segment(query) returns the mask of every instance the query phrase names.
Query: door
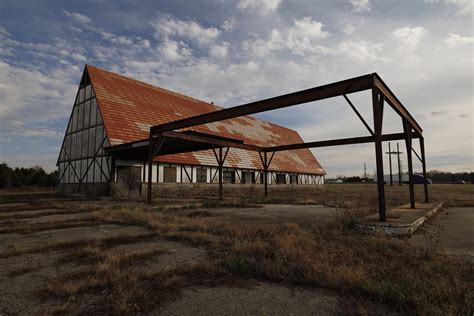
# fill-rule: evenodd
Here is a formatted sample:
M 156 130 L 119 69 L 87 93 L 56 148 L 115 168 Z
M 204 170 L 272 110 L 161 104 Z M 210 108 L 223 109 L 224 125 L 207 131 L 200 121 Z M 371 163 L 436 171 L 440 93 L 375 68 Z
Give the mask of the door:
M 207 183 L 207 169 L 196 169 L 196 182 L 199 183 Z
M 117 196 L 139 196 L 141 192 L 141 174 L 142 168 L 137 166 L 117 166 Z
M 141 183 L 142 167 L 135 166 L 131 166 L 133 167 L 130 167 L 130 179 L 129 192 L 129 196 L 134 196 L 136 197 L 141 195 Z

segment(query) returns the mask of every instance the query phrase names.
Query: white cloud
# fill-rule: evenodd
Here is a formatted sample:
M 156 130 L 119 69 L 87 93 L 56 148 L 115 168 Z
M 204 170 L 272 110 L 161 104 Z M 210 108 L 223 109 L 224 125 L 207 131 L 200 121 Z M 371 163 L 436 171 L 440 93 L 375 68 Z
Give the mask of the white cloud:
M 6 28 L 2 27 L 0 27 L 0 36 L 3 36 L 1 35 L 5 36 L 10 37 L 11 35 Z
M 167 39 L 160 45 L 159 49 L 162 54 L 166 58 L 170 61 L 181 61 L 192 56 L 192 54 L 188 47 L 182 42 L 178 42 L 171 40 Z
M 445 5 L 446 4 L 451 4 L 457 6 L 460 10 L 456 13 L 459 15 L 463 15 L 472 16 L 474 13 L 474 1 L 472 0 L 444 0 Z M 432 4 L 435 3 L 439 3 L 442 1 L 440 0 L 424 0 L 424 3 L 428 3 Z
M 232 31 L 234 28 L 236 23 L 234 18 L 232 18 L 232 19 L 224 21 L 224 22 L 221 27 L 223 27 L 221 28 L 227 31 Z
M 76 61 L 82 62 L 86 62 L 87 60 L 87 58 L 83 55 L 78 53 L 74 53 L 70 56 Z
M 77 78 L 80 74 L 80 68 L 69 65 L 61 65 L 56 68 L 52 67 L 45 73 L 30 66 L 23 68 L 11 65 L 5 62 L 0 62 L 0 98 L 2 102 L 0 106 L 0 133 L 7 137 L 30 136 L 60 139 L 60 133 L 49 126 L 53 121 L 66 117 L 69 113 L 76 87 Z
M 359 62 L 365 62 L 371 60 L 375 60 L 379 59 L 377 55 L 382 50 L 383 46 L 382 44 L 372 43 L 361 39 L 356 40 L 344 40 L 338 44 L 338 50 L 342 55 L 350 58 Z
M 273 12 L 277 10 L 280 5 L 282 1 L 283 0 L 237 0 L 237 7 L 241 10 L 246 10 L 251 12 L 255 12 L 261 15 L 268 15 Z
M 343 31 L 345 35 L 349 35 L 353 34 L 354 30 L 355 32 L 355 27 L 349 24 L 346 24 L 343 30 Z
M 451 4 L 453 4 L 459 7 L 458 15 L 467 15 L 472 17 L 472 16 L 474 13 L 474 1 L 472 0 L 446 0 L 446 3 Z
M 371 5 L 369 0 L 350 0 L 350 2 L 352 6 L 352 10 L 359 13 L 368 12 L 372 11 L 371 10 Z
M 90 18 L 86 16 L 76 12 L 72 12 L 65 10 L 63 10 L 63 13 L 67 16 L 71 18 L 76 22 L 82 24 L 91 24 L 93 23 L 91 19 Z
M 448 48 L 453 48 L 464 45 L 474 43 L 474 37 L 464 37 L 457 34 L 450 34 L 448 38 L 444 39 L 443 43 L 444 42 Z
M 10 139 L 16 144 L 23 127 L 28 127 L 27 133 L 38 143 L 44 139 L 58 147 L 62 134 L 55 132 L 66 124 L 85 60 L 100 67 L 159 86 L 227 106 L 231 106 L 340 80 L 375 71 L 381 75 L 424 128 L 430 157 L 443 151 L 469 154 L 473 138 L 469 125 L 472 96 L 472 66 L 471 33 L 459 33 L 461 29 L 470 29 L 466 19 L 446 20 L 441 30 L 433 26 L 432 13 L 407 23 L 419 23 L 429 29 L 431 43 L 424 39 L 428 32 L 423 28 L 399 28 L 397 32 L 386 21 L 387 16 L 373 16 L 362 24 L 348 18 L 343 24 L 330 18 L 324 26 L 318 18 L 299 18 L 292 21 L 288 12 L 281 10 L 276 18 L 267 25 L 268 20 L 254 16 L 240 15 L 241 20 L 230 20 L 218 26 L 208 25 L 198 21 L 223 21 L 214 16 L 197 16 L 194 21 L 167 16 L 142 23 L 149 28 L 138 32 L 129 29 L 124 33 L 113 32 L 97 19 L 94 24 L 74 24 L 80 31 L 66 27 L 67 35 L 61 32 L 29 42 L 23 42 L 4 33 L 9 31 L 20 35 L 16 29 L 0 30 L 0 55 L 3 50 L 15 58 L 5 57 L 0 63 L 0 142 Z M 366 132 L 342 99 L 335 98 L 319 102 L 317 107 L 309 105 L 260 115 L 295 129 L 310 140 L 349 137 L 357 132 Z M 354 167 L 347 167 L 348 172 L 356 170 L 365 160 L 372 171 L 373 148 L 359 150 Z M 370 120 L 370 98 L 353 94 L 351 98 L 366 119 Z M 317 158 L 327 158 L 321 162 L 335 172 L 346 167 L 347 159 L 341 159 L 335 164 L 318 149 Z M 407 47 L 419 47 L 416 57 L 424 63 L 410 63 L 407 57 Z M 387 112 L 387 132 L 400 132 L 399 120 L 392 120 Z M 439 104 L 449 105 L 449 114 L 435 116 L 427 114 L 436 110 Z M 263 24 L 271 27 L 261 35 L 248 35 L 248 31 Z M 445 118 L 454 121 L 449 131 L 439 129 L 440 123 L 433 121 Z M 430 49 L 432 42 L 440 43 L 445 47 L 460 47 L 456 50 Z M 468 135 L 453 143 L 456 134 Z M 43 164 L 45 160 L 35 155 L 36 162 Z M 443 4 L 439 9 L 446 9 L 446 0 L 440 0 Z M 25 148 L 30 157 L 35 149 Z M 395 127 L 393 131 L 389 130 L 391 121 Z M 340 29 L 332 34 L 329 29 Z M 451 87 L 445 82 L 455 82 Z M 13 122 L 22 122 L 21 127 Z M 345 14 L 339 11 L 330 13 Z
M 407 51 L 412 51 L 416 49 L 419 43 L 428 33 L 426 29 L 422 27 L 416 27 L 412 28 L 408 27 L 402 27 L 395 29 L 392 33 L 392 37 L 399 42 L 403 46 L 399 49 Z
M 209 51 L 210 55 L 215 58 L 224 58 L 226 57 L 228 53 L 228 49 L 230 45 L 228 42 L 224 42 L 220 45 L 212 45 Z
M 221 33 L 217 28 L 213 27 L 206 28 L 197 23 L 193 21 L 187 21 L 176 19 L 170 16 L 163 16 L 151 24 L 155 30 L 155 37 L 158 39 L 168 38 L 173 36 L 177 36 L 189 39 L 197 42 L 202 45 L 208 45 L 214 42 Z
M 257 38 L 253 40 L 248 40 L 244 42 L 244 48 L 251 51 L 253 55 L 260 57 L 265 57 L 269 52 L 287 49 L 296 54 L 303 55 L 319 52 L 324 49 L 320 44 L 321 40 L 325 39 L 330 36 L 329 32 L 323 30 L 324 25 L 320 22 L 316 21 L 309 17 L 305 17 L 293 21 L 293 25 L 286 29 L 281 30 L 273 29 L 267 39 Z

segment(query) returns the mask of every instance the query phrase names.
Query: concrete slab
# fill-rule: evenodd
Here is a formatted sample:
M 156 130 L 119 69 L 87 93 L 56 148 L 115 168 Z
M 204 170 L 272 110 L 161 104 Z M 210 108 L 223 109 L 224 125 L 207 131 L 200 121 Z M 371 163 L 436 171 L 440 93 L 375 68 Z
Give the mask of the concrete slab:
M 387 235 L 398 236 L 408 236 L 414 233 L 429 217 L 434 215 L 442 207 L 443 203 L 415 203 L 415 209 L 410 208 L 410 204 L 406 204 L 392 209 L 387 212 L 387 218 L 385 222 L 379 221 L 379 214 L 377 213 L 358 219 L 355 224 L 356 228 L 362 231 L 371 233 L 380 232 Z
M 122 236 L 132 237 L 148 233 L 150 232 L 147 228 L 139 226 L 125 226 L 113 224 L 105 224 L 92 227 L 81 227 L 58 229 L 43 231 L 27 235 L 13 234 L 4 234 L 0 235 L 0 257 L 5 252 L 14 249 L 19 249 L 43 246 L 53 242 L 73 242 L 85 240 L 98 240 L 111 237 Z
M 474 207 L 452 207 L 444 209 L 432 220 L 428 221 L 424 227 L 414 234 L 408 241 L 413 245 L 425 248 L 430 248 L 430 250 L 448 254 L 465 255 L 470 256 L 474 261 Z

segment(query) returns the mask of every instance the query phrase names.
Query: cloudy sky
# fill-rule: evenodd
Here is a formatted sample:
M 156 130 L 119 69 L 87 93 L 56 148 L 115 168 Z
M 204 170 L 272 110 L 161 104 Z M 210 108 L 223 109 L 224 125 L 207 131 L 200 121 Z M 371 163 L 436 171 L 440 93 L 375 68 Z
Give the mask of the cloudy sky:
M 53 170 L 84 64 L 88 63 L 227 107 L 377 71 L 425 130 L 428 168 L 452 171 L 472 171 L 474 162 L 473 85 L 473 0 L 403 0 L 399 1 L 353 0 L 320 1 L 310 0 L 215 0 L 189 1 L 176 0 L 146 1 L 118 0 L 51 1 L 1 0 L 0 5 L 0 160 L 14 166 L 40 165 L 49 170 Z M 368 133 L 342 97 L 264 113 L 259 116 L 299 131 L 305 141 L 311 141 L 345 137 L 364 136 Z M 330 175 L 362 175 L 364 161 L 370 174 L 374 169 L 374 146 L 370 144 L 313 150 Z M 370 95 L 365 93 L 349 95 L 368 122 L 372 124 Z M 384 116 L 384 132 L 402 132 L 401 120 L 387 107 Z M 417 172 L 421 165 L 415 164 Z

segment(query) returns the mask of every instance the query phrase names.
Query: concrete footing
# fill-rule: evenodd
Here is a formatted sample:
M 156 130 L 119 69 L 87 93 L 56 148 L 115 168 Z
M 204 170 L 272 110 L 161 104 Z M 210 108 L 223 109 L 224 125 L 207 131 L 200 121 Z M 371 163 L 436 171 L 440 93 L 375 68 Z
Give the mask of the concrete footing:
M 434 215 L 442 207 L 443 203 L 416 203 L 415 209 L 410 208 L 410 204 L 403 205 L 392 209 L 387 212 L 387 220 L 384 222 L 379 221 L 378 214 L 374 214 L 358 219 L 355 225 L 358 230 L 369 233 L 377 233 L 377 232 L 392 236 L 409 236 L 415 232 L 429 217 Z

